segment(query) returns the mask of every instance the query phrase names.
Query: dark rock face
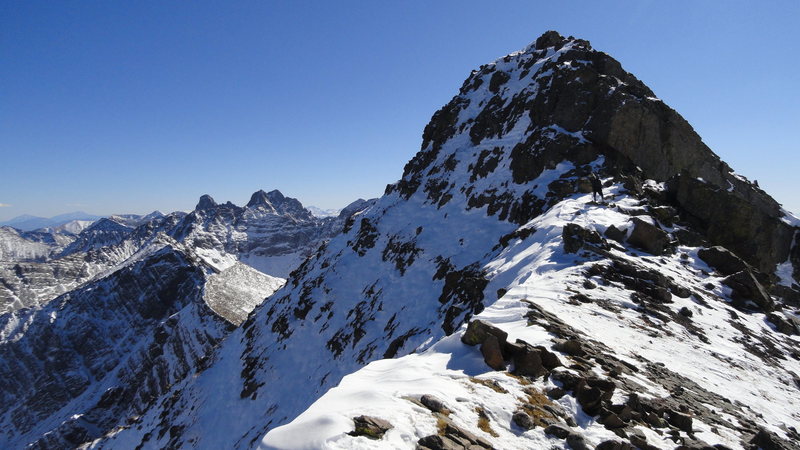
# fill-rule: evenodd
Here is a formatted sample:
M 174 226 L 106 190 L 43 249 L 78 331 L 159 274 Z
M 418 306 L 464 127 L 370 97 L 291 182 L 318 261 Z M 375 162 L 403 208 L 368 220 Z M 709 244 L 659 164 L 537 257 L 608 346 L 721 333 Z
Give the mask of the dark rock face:
M 712 246 L 714 247 L 701 249 L 697 253 L 699 258 L 706 262 L 709 266 L 713 267 L 720 273 L 724 275 L 731 275 L 737 272 L 747 269 L 748 265 L 733 253 L 721 246 Z
M 730 249 L 743 259 L 761 271 L 767 273 L 772 272 L 777 264 L 784 262 L 789 257 L 789 253 L 796 230 L 781 220 L 783 214 L 778 205 L 771 197 L 738 179 L 725 181 L 742 188 L 730 192 L 724 187 L 683 175 L 675 178 L 668 183 L 669 189 L 678 205 L 703 232 L 711 243 Z
M 733 292 L 732 297 L 736 305 L 742 307 L 746 307 L 746 302 L 751 301 L 761 309 L 768 312 L 774 308 L 774 302 L 764 288 L 749 270 L 744 270 L 729 276 L 723 280 L 724 284 L 732 288 Z
M 661 255 L 670 241 L 669 235 L 658 227 L 638 218 L 634 217 L 632 220 L 634 224 L 633 230 L 627 240 L 632 245 L 654 255 Z

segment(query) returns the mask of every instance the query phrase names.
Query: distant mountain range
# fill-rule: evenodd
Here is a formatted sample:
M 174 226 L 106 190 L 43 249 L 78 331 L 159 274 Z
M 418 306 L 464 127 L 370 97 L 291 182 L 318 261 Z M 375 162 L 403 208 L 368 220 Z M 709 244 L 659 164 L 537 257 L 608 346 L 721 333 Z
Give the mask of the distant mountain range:
M 30 215 L 21 215 L 7 221 L 0 222 L 0 226 L 10 226 L 22 231 L 31 231 L 43 228 L 52 227 L 58 227 L 73 221 L 94 221 L 99 219 L 103 216 L 99 216 L 80 211 L 76 211 L 47 218 Z

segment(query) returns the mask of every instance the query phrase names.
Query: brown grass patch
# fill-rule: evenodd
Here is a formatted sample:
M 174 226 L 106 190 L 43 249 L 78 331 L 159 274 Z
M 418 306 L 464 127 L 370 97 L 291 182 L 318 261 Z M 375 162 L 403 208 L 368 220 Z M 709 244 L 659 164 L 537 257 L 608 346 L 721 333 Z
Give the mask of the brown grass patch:
M 491 389 L 498 393 L 505 394 L 509 392 L 502 387 L 499 383 L 493 380 L 479 379 L 480 378 L 470 377 L 469 380 L 476 384 L 482 385 Z
M 547 406 L 556 409 L 558 408 L 543 392 L 533 387 L 529 387 L 524 390 L 527 398 L 520 399 L 522 403 L 521 408 L 532 418 L 535 425 L 541 427 L 546 427 L 549 421 L 557 421 L 559 418 L 543 406 Z
M 484 409 L 480 407 L 476 407 L 475 410 L 479 417 L 477 425 L 479 429 L 494 437 L 499 437 L 499 434 L 492 429 L 490 425 L 490 421 Z
M 437 416 L 437 431 L 438 435 L 442 436 L 445 435 L 446 430 L 448 423 L 447 419 L 441 416 Z

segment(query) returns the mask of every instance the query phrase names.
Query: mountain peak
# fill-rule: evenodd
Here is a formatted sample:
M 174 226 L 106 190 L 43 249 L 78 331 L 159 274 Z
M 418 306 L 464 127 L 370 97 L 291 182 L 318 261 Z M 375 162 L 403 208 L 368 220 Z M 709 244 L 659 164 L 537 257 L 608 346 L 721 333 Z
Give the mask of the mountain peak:
M 260 206 L 272 206 L 270 200 L 269 195 L 263 190 L 259 190 L 254 192 L 246 206 L 250 208 Z
M 217 206 L 217 204 L 213 198 L 209 194 L 205 194 L 201 196 L 195 209 L 198 210 L 205 210 L 213 208 Z

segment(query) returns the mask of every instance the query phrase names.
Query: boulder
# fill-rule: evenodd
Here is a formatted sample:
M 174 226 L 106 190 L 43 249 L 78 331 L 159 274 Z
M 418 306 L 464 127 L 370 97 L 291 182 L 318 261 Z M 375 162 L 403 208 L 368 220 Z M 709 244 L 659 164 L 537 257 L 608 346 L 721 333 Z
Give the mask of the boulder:
M 523 352 L 514 356 L 514 373 L 523 376 L 537 377 L 545 375 L 547 371 L 543 364 L 540 350 L 535 348 L 528 348 Z
M 668 411 L 668 423 L 683 431 L 687 432 L 687 433 L 692 431 L 692 417 L 686 414 L 681 413 L 676 411 Z
M 595 447 L 595 450 L 636 450 L 633 446 L 628 443 L 614 440 L 607 440 L 602 442 Z
M 743 270 L 727 277 L 721 282 L 726 285 L 732 288 L 732 298 L 736 307 L 744 307 L 747 301 L 751 301 L 764 311 L 769 312 L 773 310 L 774 304 L 771 298 L 764 288 L 749 270 Z
M 461 338 L 461 341 L 466 344 L 472 346 L 482 344 L 488 335 L 492 335 L 496 337 L 500 345 L 504 346 L 508 336 L 506 332 L 488 323 L 481 320 L 474 320 L 469 323 L 466 331 Z
M 535 425 L 533 419 L 525 412 L 521 410 L 517 410 L 512 416 L 512 420 L 516 425 L 525 430 L 531 430 Z
M 572 432 L 567 436 L 566 440 L 567 444 L 571 447 L 572 450 L 589 450 L 590 447 L 587 444 L 584 436 L 578 433 Z
M 656 226 L 636 217 L 632 218 L 634 226 L 633 230 L 627 240 L 631 245 L 654 255 L 660 255 L 664 253 L 665 247 L 669 244 L 670 239 L 668 234 Z
M 567 340 L 560 340 L 556 342 L 553 348 L 558 351 L 562 352 L 571 356 L 576 356 L 580 357 L 585 355 L 587 353 L 583 350 L 581 341 L 574 339 Z
M 505 365 L 504 358 L 501 350 L 501 346 L 496 336 L 489 334 L 480 346 L 480 350 L 484 358 L 485 363 L 494 370 L 505 370 Z
M 740 258 L 722 246 L 714 246 L 698 250 L 698 257 L 709 265 L 717 270 L 721 275 L 731 275 L 746 269 L 750 266 Z
M 420 403 L 433 412 L 440 413 L 445 413 L 449 411 L 448 409 L 442 401 L 433 395 L 425 394 L 420 399 Z
M 592 387 L 583 383 L 579 383 L 574 392 L 576 398 L 578 402 L 583 408 L 586 413 L 593 416 L 599 412 L 604 393 L 603 391 L 596 387 Z
M 365 436 L 371 439 L 381 439 L 385 433 L 394 427 L 389 422 L 383 419 L 363 415 L 353 418 L 355 427 L 354 431 L 348 433 L 352 436 Z
M 548 425 L 544 430 L 544 433 L 547 435 L 553 436 L 560 439 L 564 439 L 570 434 L 571 430 L 563 425 L 559 424 Z

